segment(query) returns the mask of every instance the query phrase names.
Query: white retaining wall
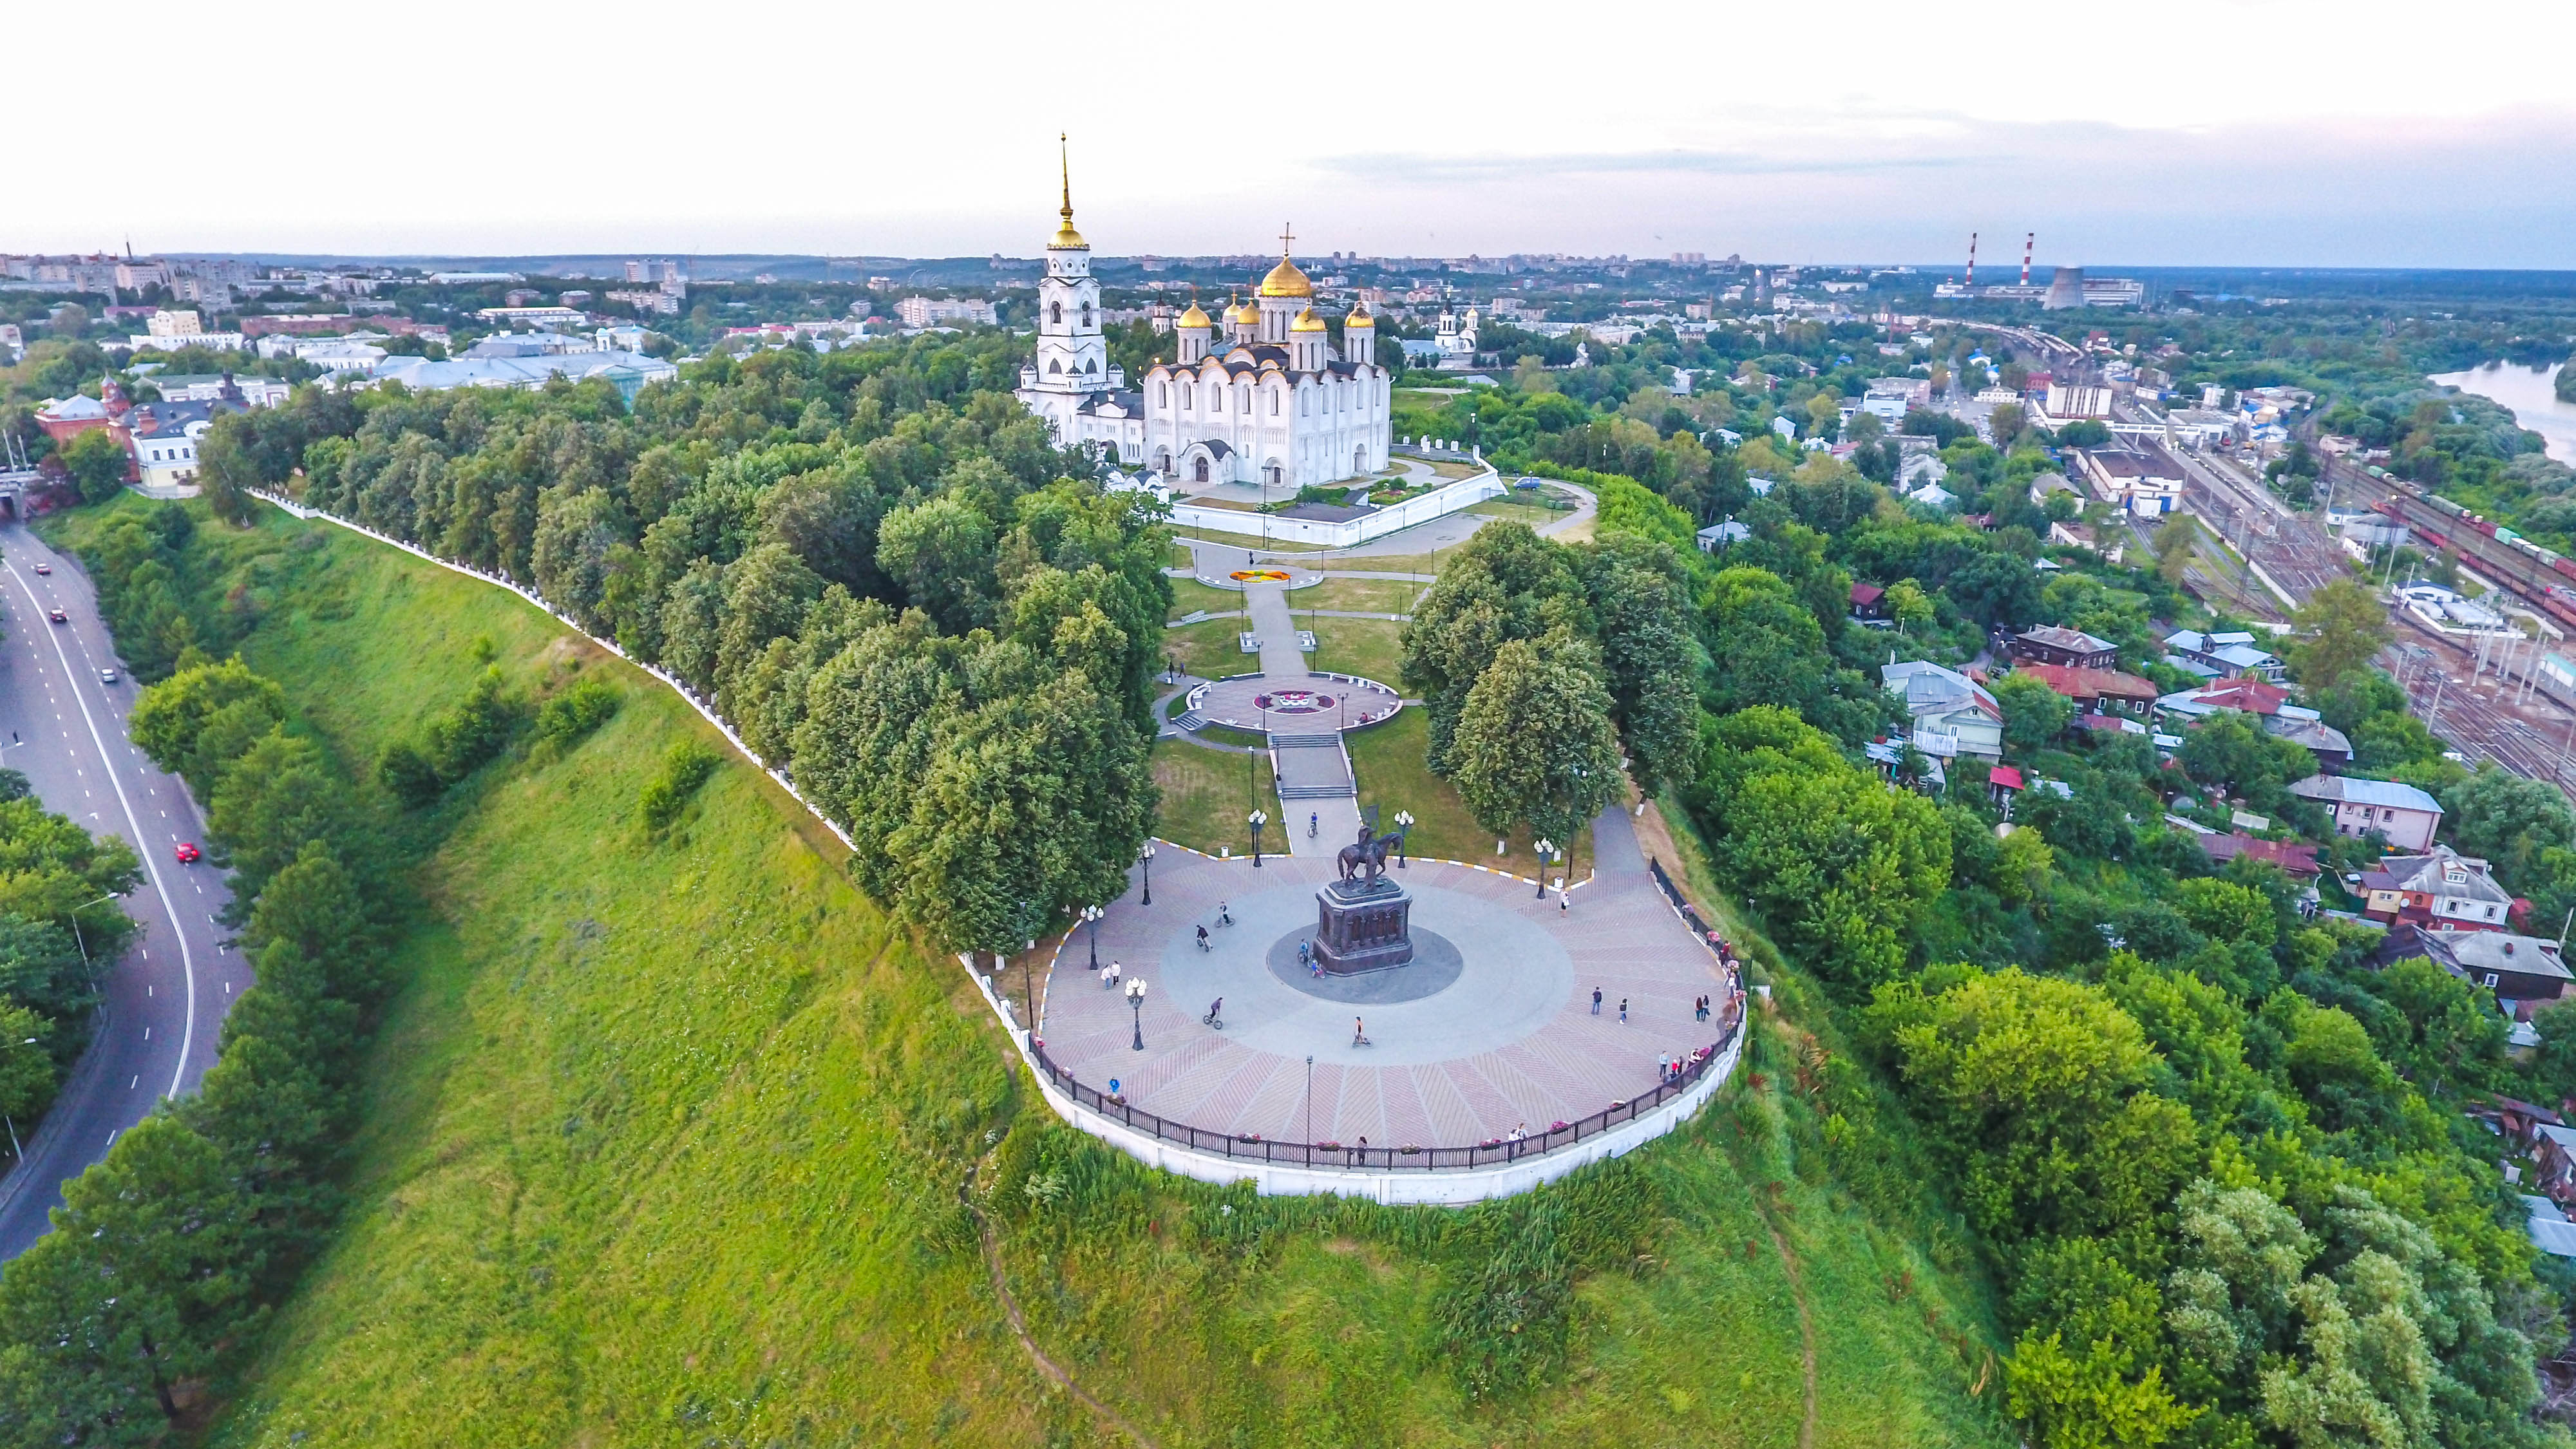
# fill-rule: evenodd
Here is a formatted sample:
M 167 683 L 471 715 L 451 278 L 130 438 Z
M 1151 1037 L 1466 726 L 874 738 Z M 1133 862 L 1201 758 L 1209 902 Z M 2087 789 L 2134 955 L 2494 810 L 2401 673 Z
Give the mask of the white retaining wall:
M 1336 523 L 1182 504 L 1172 506 L 1172 521 L 1176 526 L 1332 548 L 1347 548 L 1462 510 L 1478 502 L 1503 495 L 1506 490 L 1494 468 L 1486 464 L 1484 472 L 1358 519 Z

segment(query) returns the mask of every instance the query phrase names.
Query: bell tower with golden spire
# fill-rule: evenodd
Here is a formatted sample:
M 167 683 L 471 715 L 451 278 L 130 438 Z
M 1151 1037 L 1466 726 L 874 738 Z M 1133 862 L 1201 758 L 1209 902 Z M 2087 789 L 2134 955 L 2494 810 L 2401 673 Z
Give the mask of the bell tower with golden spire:
M 1075 227 L 1070 196 L 1068 139 L 1060 134 L 1062 189 L 1059 226 L 1047 245 L 1045 273 L 1039 285 L 1036 352 L 1031 366 L 1022 370 L 1023 390 L 1067 398 L 1124 387 L 1124 380 L 1109 369 L 1099 303 L 1099 286 L 1090 271 L 1091 247 Z M 1070 417 L 1058 419 L 1060 438 L 1071 438 L 1073 431 Z

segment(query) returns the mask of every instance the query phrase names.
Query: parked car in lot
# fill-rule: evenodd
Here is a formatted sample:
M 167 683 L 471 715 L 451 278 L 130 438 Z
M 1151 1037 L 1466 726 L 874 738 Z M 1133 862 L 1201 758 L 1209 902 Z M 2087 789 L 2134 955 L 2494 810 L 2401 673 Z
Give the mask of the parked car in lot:
M 114 684 L 118 682 L 120 676 L 115 668 L 109 667 L 98 670 L 102 684 Z
M 184 842 L 177 843 L 174 853 L 179 864 L 196 864 L 201 858 L 201 851 L 193 842 Z
M 67 615 L 62 608 L 53 608 L 48 611 L 48 615 L 51 622 L 57 624 L 67 624 Z

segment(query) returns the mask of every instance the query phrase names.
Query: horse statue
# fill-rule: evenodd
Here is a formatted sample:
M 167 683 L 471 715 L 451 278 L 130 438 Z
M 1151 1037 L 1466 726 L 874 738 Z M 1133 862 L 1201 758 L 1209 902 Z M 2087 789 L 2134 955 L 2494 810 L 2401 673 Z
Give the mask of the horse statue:
M 1346 883 L 1358 880 L 1363 884 L 1373 884 L 1384 875 L 1387 859 L 1391 851 L 1400 849 L 1404 834 L 1402 830 L 1377 836 L 1364 824 L 1360 829 L 1354 844 L 1343 847 L 1337 855 L 1340 880 Z

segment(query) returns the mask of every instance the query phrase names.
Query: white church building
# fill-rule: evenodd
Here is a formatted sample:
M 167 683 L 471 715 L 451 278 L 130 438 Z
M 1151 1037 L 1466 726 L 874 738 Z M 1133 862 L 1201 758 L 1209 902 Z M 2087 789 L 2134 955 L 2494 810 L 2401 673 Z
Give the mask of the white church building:
M 1287 254 L 1256 284 L 1253 299 L 1224 309 L 1222 329 L 1195 303 L 1175 321 L 1176 360 L 1156 362 L 1133 389 L 1109 362 L 1088 243 L 1073 226 L 1068 176 L 1058 229 L 1048 245 L 1046 273 L 1039 286 L 1036 351 L 1016 394 L 1026 407 L 1052 422 L 1059 444 L 1092 443 L 1127 467 L 1148 467 L 1177 489 L 1238 482 L 1272 495 L 1378 472 L 1389 465 L 1392 376 L 1376 362 L 1375 321 L 1362 304 L 1343 321 L 1340 350 L 1332 346 L 1328 322 L 1313 308 L 1313 285 Z

